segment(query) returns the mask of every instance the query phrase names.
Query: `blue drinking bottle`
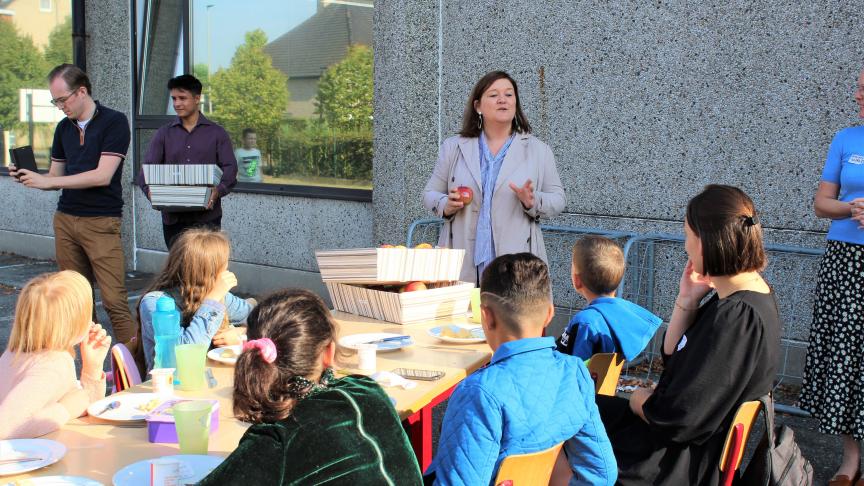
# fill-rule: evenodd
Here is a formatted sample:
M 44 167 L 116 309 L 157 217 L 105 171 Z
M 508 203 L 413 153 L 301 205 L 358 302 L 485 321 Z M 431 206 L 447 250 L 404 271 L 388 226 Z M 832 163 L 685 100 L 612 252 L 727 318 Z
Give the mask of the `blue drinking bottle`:
M 155 353 L 154 368 L 176 368 L 176 359 L 174 349 L 177 344 L 181 330 L 180 323 L 180 314 L 177 310 L 173 299 L 166 295 L 164 295 L 156 301 L 156 311 L 153 313 L 152 320 L 154 330 L 155 346 Z

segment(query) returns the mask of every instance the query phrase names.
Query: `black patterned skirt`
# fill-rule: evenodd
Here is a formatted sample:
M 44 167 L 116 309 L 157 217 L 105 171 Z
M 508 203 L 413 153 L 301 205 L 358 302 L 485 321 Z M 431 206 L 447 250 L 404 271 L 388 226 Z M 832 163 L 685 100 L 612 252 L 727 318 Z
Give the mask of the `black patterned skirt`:
M 820 266 L 802 389 L 798 404 L 819 420 L 819 429 L 822 433 L 851 435 L 858 440 L 864 440 L 864 245 L 829 240 Z

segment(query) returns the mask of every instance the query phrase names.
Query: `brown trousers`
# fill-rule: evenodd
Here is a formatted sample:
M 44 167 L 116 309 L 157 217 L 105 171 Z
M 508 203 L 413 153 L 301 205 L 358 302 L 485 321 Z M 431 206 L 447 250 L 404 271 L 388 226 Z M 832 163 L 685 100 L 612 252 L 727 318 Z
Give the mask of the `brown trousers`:
M 124 257 L 121 242 L 121 218 L 108 216 L 88 217 L 73 216 L 57 211 L 54 216 L 55 248 L 57 264 L 61 270 L 72 270 L 81 274 L 93 284 L 94 280 L 101 292 L 102 303 L 109 317 L 114 331 L 115 343 L 125 343 L 134 356 L 138 342 L 131 342 L 138 332 L 138 326 L 131 316 L 125 284 L 125 270 Z

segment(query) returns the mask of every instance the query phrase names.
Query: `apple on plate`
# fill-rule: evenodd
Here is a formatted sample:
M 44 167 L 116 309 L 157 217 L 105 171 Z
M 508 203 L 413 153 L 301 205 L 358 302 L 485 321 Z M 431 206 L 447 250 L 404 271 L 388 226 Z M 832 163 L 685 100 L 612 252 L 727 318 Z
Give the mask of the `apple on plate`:
M 413 248 L 418 249 L 432 249 L 433 247 L 431 244 L 427 243 L 420 243 Z
M 388 244 L 383 244 L 378 248 L 394 248 L 394 245 Z
M 457 188 L 457 192 L 460 198 L 459 200 L 466 206 L 470 205 L 473 200 L 474 195 L 473 191 L 470 187 L 464 186 L 460 186 Z
M 422 290 L 427 290 L 427 287 L 425 283 L 421 281 L 413 281 L 415 282 L 410 282 L 400 289 L 400 293 L 407 292 L 417 291 Z

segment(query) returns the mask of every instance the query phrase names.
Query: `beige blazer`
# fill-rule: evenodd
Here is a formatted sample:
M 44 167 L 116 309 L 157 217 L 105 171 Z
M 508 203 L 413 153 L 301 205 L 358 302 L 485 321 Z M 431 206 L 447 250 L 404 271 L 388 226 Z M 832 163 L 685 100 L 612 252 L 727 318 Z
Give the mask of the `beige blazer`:
M 546 253 L 538 218 L 551 218 L 563 211 L 566 200 L 551 148 L 532 135 L 517 133 L 504 159 L 495 186 L 492 199 L 492 230 L 496 255 L 524 252 L 531 252 L 546 261 Z M 439 150 L 438 160 L 431 176 L 424 189 L 423 203 L 426 208 L 441 218 L 449 190 L 464 185 L 474 190 L 474 201 L 446 221 L 439 238 L 439 245 L 466 250 L 461 276 L 462 281 L 477 282 L 477 276 L 473 257 L 480 207 L 483 201 L 478 139 L 455 136 L 445 140 Z M 529 210 L 525 210 L 516 195 L 508 186 L 511 182 L 520 187 L 529 179 L 533 180 L 535 191 L 535 206 Z

